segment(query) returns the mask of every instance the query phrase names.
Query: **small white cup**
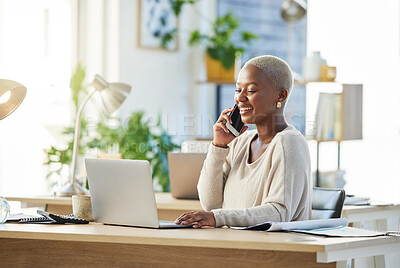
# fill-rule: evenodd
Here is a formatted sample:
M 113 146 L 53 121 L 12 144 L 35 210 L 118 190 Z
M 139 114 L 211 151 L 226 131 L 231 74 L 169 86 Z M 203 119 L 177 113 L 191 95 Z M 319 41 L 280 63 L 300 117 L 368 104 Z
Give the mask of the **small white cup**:
M 81 218 L 89 221 L 93 221 L 94 220 L 92 212 L 91 199 L 89 195 L 73 195 L 72 198 L 72 203 L 73 213 L 75 217 Z

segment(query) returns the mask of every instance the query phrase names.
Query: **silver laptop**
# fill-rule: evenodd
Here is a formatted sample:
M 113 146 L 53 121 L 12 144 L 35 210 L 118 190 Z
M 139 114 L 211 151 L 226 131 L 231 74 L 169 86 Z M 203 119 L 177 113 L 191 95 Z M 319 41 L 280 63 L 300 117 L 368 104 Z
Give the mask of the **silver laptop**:
M 198 199 L 197 185 L 201 170 L 205 159 L 207 154 L 205 153 L 189 153 L 170 152 L 168 155 L 168 161 L 171 193 L 174 198 L 185 199 Z
M 171 221 L 159 221 L 158 218 L 156 202 L 153 187 L 150 165 L 148 161 L 142 160 L 102 159 L 90 158 L 86 158 L 85 161 L 91 198 L 93 214 L 95 222 L 107 224 L 142 227 L 157 228 L 174 228 L 191 227 L 191 225 L 178 225 Z

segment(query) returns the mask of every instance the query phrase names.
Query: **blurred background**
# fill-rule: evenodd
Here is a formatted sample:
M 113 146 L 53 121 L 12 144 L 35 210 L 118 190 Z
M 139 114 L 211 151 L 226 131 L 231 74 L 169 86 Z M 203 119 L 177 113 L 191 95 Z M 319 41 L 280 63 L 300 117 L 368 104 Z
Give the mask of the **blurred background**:
M 110 82 L 122 82 L 132 86 L 132 91 L 119 110 L 111 115 L 105 115 L 96 96 L 88 104 L 83 117 L 81 158 L 102 153 L 143 152 L 143 148 L 127 148 L 113 132 L 146 121 L 141 130 L 151 128 L 152 150 L 145 150 L 145 158 L 155 158 L 160 144 L 167 144 L 168 150 L 177 149 L 183 141 L 212 138 L 212 126 L 221 110 L 234 105 L 234 77 L 211 78 L 207 76 L 207 55 L 213 55 L 215 36 L 224 37 L 223 29 L 228 30 L 232 43 L 240 48 L 234 60 L 236 71 L 251 57 L 267 54 L 274 55 L 287 60 L 295 73 L 296 84 L 286 110 L 287 119 L 308 138 L 312 161 L 312 171 L 319 170 L 320 186 L 343 186 L 348 194 L 364 196 L 383 202 L 400 202 L 400 121 L 397 117 L 400 113 L 400 22 L 400 2 L 396 0 L 313 0 L 303 1 L 265 0 L 200 0 L 196 1 L 128 0 L 0 0 L 0 77 L 17 81 L 27 87 L 28 92 L 23 104 L 10 117 L 0 121 L 0 192 L 4 195 L 50 194 L 54 185 L 68 175 L 68 169 L 62 166 L 70 160 L 71 128 L 74 123 L 78 105 L 91 89 L 90 84 L 97 73 Z M 322 100 L 320 92 L 338 94 L 343 102 L 331 106 L 331 112 L 321 111 Z M 346 95 L 347 88 L 358 88 L 358 94 Z M 358 134 L 347 139 L 345 135 L 334 135 L 346 131 Z M 332 128 L 331 136 L 324 137 L 321 133 Z M 167 169 L 166 163 L 161 161 L 161 170 Z M 227 59 L 232 53 L 228 51 L 222 58 Z M 132 147 L 136 141 L 132 138 L 129 143 Z M 304 15 L 296 16 L 304 8 Z M 321 125 L 330 120 L 332 125 Z M 342 114 L 335 117 L 336 110 Z

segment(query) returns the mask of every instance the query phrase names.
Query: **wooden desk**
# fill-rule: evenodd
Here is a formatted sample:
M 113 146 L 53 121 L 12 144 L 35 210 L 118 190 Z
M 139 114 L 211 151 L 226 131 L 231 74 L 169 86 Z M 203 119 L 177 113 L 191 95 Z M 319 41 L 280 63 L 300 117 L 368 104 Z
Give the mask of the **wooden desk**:
M 176 199 L 172 197 L 170 193 L 155 193 L 157 205 L 159 218 L 161 220 L 174 220 L 178 217 L 183 213 L 189 211 L 198 210 L 202 210 L 199 200 L 190 200 Z M 43 207 L 47 211 L 52 213 L 61 214 L 72 214 L 72 202 L 70 197 L 42 196 L 27 196 L 25 197 L 5 197 L 9 201 L 14 201 L 21 202 L 23 207 Z
M 385 206 L 345 206 L 343 210 L 342 216 L 347 218 L 351 224 L 355 227 L 384 231 L 393 230 L 399 230 L 400 214 L 400 205 L 389 205 Z M 187 211 L 198 210 L 202 210 L 198 200 L 183 200 L 175 199 L 168 193 L 156 193 L 156 198 L 158 210 L 159 218 L 163 220 L 174 220 L 183 213 Z M 48 211 L 59 214 L 68 214 L 72 213 L 72 205 L 71 198 L 65 197 L 43 196 L 32 196 L 30 197 L 5 197 L 10 201 L 19 201 L 26 207 L 32 207 L 41 206 Z M 357 258 L 352 261 L 355 267 L 374 267 L 378 265 L 386 264 L 390 267 L 396 267 L 396 264 L 400 263 L 400 254 L 394 255 L 393 254 L 371 258 Z
M 140 228 L 110 226 L 93 223 L 86 225 L 9 224 L 0 224 L 0 255 L 3 267 L 62 266 L 98 267 L 143 266 L 182 267 L 186 266 L 199 267 L 335 267 L 335 262 L 355 257 L 370 256 L 400 252 L 400 237 L 350 238 L 327 238 L 287 233 L 273 233 L 237 230 L 222 228 L 159 230 Z
M 383 231 L 399 231 L 400 215 L 400 205 L 386 205 L 384 206 L 345 206 L 343 210 L 342 216 L 347 218 L 354 227 L 364 228 Z M 196 210 L 203 210 L 198 200 L 186 200 L 173 198 L 170 193 L 155 193 L 159 217 L 162 220 L 174 220 L 184 212 Z M 47 211 L 59 214 L 68 214 L 72 213 L 72 205 L 71 198 L 67 197 L 43 196 L 32 196 L 30 197 L 5 197 L 9 201 L 18 201 L 25 204 L 28 206 L 43 206 Z

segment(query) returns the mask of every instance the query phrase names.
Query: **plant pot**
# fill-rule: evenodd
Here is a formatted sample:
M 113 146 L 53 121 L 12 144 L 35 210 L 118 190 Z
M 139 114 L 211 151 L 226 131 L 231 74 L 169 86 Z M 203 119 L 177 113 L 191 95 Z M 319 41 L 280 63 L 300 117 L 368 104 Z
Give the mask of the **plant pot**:
M 208 53 L 206 53 L 206 59 L 207 77 L 207 81 L 212 82 L 223 82 L 234 83 L 235 81 L 235 68 L 233 67 L 228 70 L 225 69 L 222 65 L 222 63 L 210 57 Z

